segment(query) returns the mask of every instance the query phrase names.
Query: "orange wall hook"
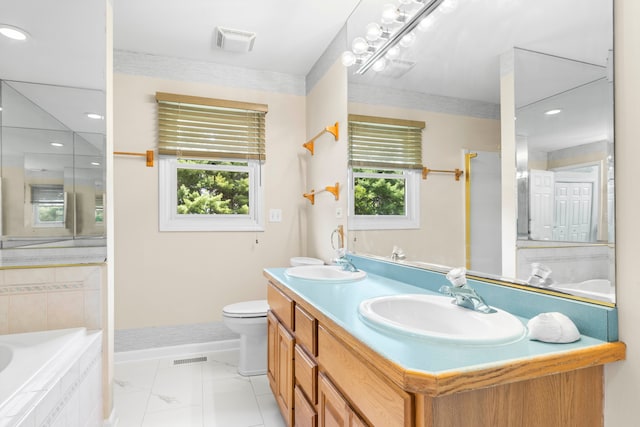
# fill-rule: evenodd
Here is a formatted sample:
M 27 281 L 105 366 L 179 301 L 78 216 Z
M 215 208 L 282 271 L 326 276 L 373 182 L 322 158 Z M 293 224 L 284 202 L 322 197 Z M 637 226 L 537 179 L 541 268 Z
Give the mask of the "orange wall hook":
M 315 203 L 315 190 L 312 189 L 310 193 L 305 193 L 304 192 L 303 197 L 308 199 L 311 203 L 313 206 Z
M 334 122 L 336 123 L 332 126 L 328 126 L 324 129 L 328 132 L 331 133 L 334 137 L 335 141 L 338 141 L 339 137 L 339 124 L 338 122 Z
M 314 153 L 314 143 L 315 141 L 313 139 L 301 145 L 305 148 L 310 151 L 310 152 L 313 157 Z
M 332 193 L 334 196 L 336 201 L 339 200 L 339 184 L 340 183 L 336 182 L 335 186 L 329 186 L 325 187 L 325 190 L 328 192 Z

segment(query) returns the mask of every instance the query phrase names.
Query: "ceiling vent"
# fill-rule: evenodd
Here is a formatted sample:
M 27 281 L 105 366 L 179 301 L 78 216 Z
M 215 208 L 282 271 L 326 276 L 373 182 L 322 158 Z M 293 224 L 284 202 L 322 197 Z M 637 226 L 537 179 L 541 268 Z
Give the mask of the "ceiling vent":
M 402 76 L 412 69 L 417 63 L 414 61 L 402 59 L 394 59 L 389 61 L 388 61 L 387 65 L 384 70 L 380 71 L 380 74 L 393 78 L 398 78 Z
M 243 53 L 250 52 L 253 47 L 256 35 L 255 33 L 225 28 L 221 27 L 216 27 L 216 46 L 226 51 Z

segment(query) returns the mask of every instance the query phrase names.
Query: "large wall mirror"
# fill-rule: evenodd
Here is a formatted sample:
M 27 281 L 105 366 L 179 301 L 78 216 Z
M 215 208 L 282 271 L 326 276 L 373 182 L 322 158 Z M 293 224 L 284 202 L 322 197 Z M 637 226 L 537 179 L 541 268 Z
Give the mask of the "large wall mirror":
M 513 283 L 610 304 L 615 302 L 613 79 L 613 1 L 505 1 L 459 0 L 442 2 L 449 7 L 434 11 L 429 21 L 415 31 L 416 39 L 380 71 L 369 70 L 362 76 L 349 69 L 349 114 L 354 114 L 424 121 L 423 164 L 434 170 L 464 169 L 464 177 L 457 182 L 451 174 L 430 174 L 421 182 L 420 229 L 394 230 L 349 230 L 349 249 L 355 253 L 391 259 L 394 247 L 400 251 L 405 263 L 446 268 L 465 265 L 477 276 L 504 279 Z M 387 0 L 362 0 L 347 24 L 347 45 L 356 37 L 365 37 L 368 23 L 378 23 Z M 504 135 L 500 116 L 514 119 L 514 135 Z M 505 90 L 515 99 L 513 111 L 505 111 Z M 513 144 L 514 155 L 503 160 L 504 144 Z M 513 242 L 505 241 L 504 224 L 512 228 Z M 503 173 L 508 173 L 514 184 L 505 189 Z M 513 199 L 513 207 L 504 204 L 505 194 Z M 506 73 L 514 79 L 505 85 Z
M 103 261 L 105 253 L 105 108 L 105 60 L 106 56 L 105 3 L 68 0 L 52 5 L 40 0 L 29 0 L 24 2 L 13 2 L 3 13 L 3 23 L 18 27 L 27 33 L 26 41 L 1 39 L 4 60 L 0 66 L 0 201 L 0 266 L 33 265 L 48 265 Z

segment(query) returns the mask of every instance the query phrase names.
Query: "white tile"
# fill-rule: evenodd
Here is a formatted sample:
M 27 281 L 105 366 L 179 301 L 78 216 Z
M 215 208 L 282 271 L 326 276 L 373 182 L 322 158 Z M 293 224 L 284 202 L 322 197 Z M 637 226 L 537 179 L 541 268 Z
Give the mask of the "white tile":
M 272 394 L 267 375 L 260 375 L 258 376 L 253 376 L 249 377 L 253 387 L 254 393 L 257 396 L 267 394 Z
M 244 378 L 239 377 L 214 379 L 205 381 L 203 397 L 204 420 L 206 427 L 242 427 L 262 425 L 262 417 L 250 381 Z
M 118 419 L 118 427 L 141 427 L 144 417 L 148 400 L 150 395 L 150 391 L 134 391 L 124 394 L 114 394 L 114 402 L 115 412 Z
M 124 394 L 132 392 L 136 392 L 145 391 L 150 392 L 156 375 L 158 364 L 158 360 L 143 360 L 145 361 L 125 362 L 116 364 L 114 372 L 114 395 Z
M 147 413 L 145 416 L 141 427 L 203 427 L 203 415 L 202 407 L 199 405 L 192 405 L 181 408 L 171 409 Z M 117 427 L 121 427 L 119 423 Z
M 237 350 L 232 350 L 230 351 L 223 351 L 206 354 L 208 360 L 203 365 L 203 379 L 208 380 L 206 379 L 223 378 L 234 377 L 238 375 L 237 368 Z
M 201 405 L 202 401 L 202 369 L 200 364 L 191 364 L 187 365 L 180 365 L 163 369 L 158 369 L 147 407 L 148 412 L 170 409 L 195 405 Z
M 286 427 L 286 424 L 280 412 L 279 408 L 275 399 L 273 395 L 270 393 L 262 395 L 256 397 L 258 404 L 263 420 L 264 427 Z

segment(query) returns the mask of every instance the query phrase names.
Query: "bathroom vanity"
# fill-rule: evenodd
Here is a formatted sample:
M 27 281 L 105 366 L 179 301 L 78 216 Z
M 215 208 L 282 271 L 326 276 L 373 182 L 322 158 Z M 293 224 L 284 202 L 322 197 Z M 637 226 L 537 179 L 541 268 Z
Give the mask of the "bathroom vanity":
M 415 285 L 369 273 L 365 279 L 346 283 L 325 283 L 287 277 L 283 268 L 265 269 L 268 282 L 268 378 L 282 414 L 289 426 L 415 426 L 419 427 L 454 426 L 495 427 L 532 426 L 603 426 L 603 364 L 625 359 L 625 345 L 583 335 L 578 342 L 567 344 L 547 344 L 522 338 L 514 342 L 498 345 L 461 345 L 396 334 L 367 325 L 358 314 L 358 304 L 364 299 L 385 295 L 433 292 Z

